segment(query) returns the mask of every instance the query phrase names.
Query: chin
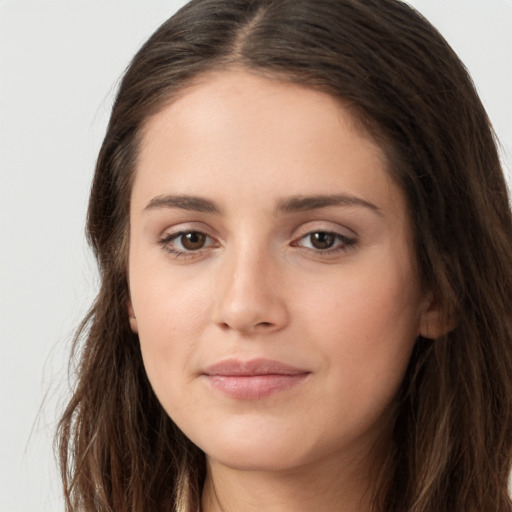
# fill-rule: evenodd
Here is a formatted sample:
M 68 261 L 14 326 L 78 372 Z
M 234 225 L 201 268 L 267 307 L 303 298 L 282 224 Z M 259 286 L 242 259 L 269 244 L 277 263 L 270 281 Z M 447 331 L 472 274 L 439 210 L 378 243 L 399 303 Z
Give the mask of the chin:
M 292 450 L 285 447 L 259 446 L 254 449 L 250 449 L 246 446 L 240 446 L 237 444 L 233 444 L 225 449 L 217 446 L 211 453 L 206 452 L 206 456 L 209 461 L 213 461 L 224 466 L 237 471 L 273 472 L 290 470 L 304 464 L 304 457 Z
M 262 428 L 255 423 L 243 429 L 238 429 L 233 426 L 222 431 L 212 429 L 206 436 L 203 429 L 197 438 L 191 434 L 191 439 L 206 455 L 209 460 L 214 461 L 232 469 L 243 471 L 283 471 L 304 464 L 309 454 L 314 450 L 309 450 L 306 439 L 298 437 L 285 429 L 276 429 Z

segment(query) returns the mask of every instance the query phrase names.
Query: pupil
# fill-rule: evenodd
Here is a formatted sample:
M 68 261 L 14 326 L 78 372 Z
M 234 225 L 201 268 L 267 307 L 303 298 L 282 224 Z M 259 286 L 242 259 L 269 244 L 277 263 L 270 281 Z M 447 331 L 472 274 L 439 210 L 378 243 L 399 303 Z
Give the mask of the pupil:
M 334 244 L 335 240 L 335 235 L 331 233 L 323 232 L 317 232 L 310 235 L 310 239 L 313 246 L 318 249 L 327 249 L 331 248 Z
M 185 249 L 190 250 L 194 250 L 201 249 L 205 242 L 205 235 L 201 233 L 197 232 L 190 232 L 182 236 L 182 244 Z

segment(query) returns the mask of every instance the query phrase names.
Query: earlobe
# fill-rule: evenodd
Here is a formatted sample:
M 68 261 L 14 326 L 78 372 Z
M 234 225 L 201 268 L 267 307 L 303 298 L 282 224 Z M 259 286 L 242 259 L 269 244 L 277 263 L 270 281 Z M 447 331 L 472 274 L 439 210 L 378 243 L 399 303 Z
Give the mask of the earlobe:
M 131 301 L 132 300 L 128 300 L 127 305 L 129 322 L 131 330 L 135 333 L 138 333 L 138 328 L 137 321 Z
M 456 327 L 456 320 L 454 312 L 447 311 L 447 307 L 440 304 L 440 301 L 436 300 L 433 293 L 429 292 L 428 296 L 425 302 L 425 308 L 420 318 L 419 331 L 419 335 L 425 338 L 432 339 L 437 339 L 445 335 L 451 331 Z

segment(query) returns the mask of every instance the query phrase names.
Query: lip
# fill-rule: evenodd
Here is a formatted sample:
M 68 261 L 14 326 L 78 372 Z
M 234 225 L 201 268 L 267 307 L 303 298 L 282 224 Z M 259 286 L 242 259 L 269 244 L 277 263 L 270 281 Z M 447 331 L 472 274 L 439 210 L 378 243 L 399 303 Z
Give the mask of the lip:
M 244 400 L 258 400 L 289 389 L 301 383 L 310 373 L 309 371 L 276 361 L 265 359 L 256 359 L 245 361 L 234 359 L 228 359 L 215 364 L 205 369 L 201 374 L 213 389 L 232 398 Z

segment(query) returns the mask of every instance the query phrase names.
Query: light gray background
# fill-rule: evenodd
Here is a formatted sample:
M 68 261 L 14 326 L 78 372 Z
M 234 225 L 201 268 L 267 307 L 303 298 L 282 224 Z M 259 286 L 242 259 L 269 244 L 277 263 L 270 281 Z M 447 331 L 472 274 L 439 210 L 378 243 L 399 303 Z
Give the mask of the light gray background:
M 156 27 L 185 2 L 177 0 L 0 0 L 0 512 L 63 511 L 59 481 L 51 446 L 57 415 L 67 396 L 66 360 L 72 333 L 93 298 L 97 283 L 95 267 L 84 241 L 83 232 L 88 191 L 95 159 L 103 134 L 116 85 L 130 58 Z M 503 146 L 502 156 L 510 180 L 512 163 L 512 0 L 415 0 L 410 1 L 438 27 L 462 58 L 471 72 Z

